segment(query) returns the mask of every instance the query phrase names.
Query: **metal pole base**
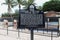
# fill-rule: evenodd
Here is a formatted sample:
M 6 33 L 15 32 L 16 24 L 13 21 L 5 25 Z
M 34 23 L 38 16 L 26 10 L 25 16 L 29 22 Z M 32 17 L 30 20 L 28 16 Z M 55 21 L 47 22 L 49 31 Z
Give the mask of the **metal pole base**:
M 34 37 L 33 34 L 34 36 L 33 32 L 33 28 L 31 28 L 31 40 L 33 40 Z

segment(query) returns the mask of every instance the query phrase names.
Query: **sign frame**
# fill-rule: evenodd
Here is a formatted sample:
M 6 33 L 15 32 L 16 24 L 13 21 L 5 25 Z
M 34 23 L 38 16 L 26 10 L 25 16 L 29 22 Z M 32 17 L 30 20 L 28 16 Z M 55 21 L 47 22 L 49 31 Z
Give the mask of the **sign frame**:
M 23 12 L 23 11 L 21 11 L 21 9 L 19 9 L 19 19 L 18 19 L 18 26 L 17 27 L 18 29 L 21 29 L 22 28 L 24 29 L 24 28 L 29 28 L 30 29 L 30 28 L 33 28 L 36 29 L 36 28 L 45 28 L 45 19 L 44 19 L 44 12 L 40 10 L 37 10 L 36 7 L 34 4 L 31 4 L 28 6 L 28 9 Z M 36 22 L 37 20 L 35 20 L 35 22 L 32 23 L 33 24 L 34 25 L 34 24 L 38 24 L 38 25 L 37 25 L 38 27 L 34 27 L 32 25 L 21 25 L 21 14 L 39 14 L 39 15 L 41 14 L 43 16 L 41 17 L 43 21 L 42 22 L 39 20 L 39 22 Z M 43 22 L 43 24 L 39 25 L 39 22 L 41 22 L 41 23 Z M 32 18 L 33 21 L 34 19 Z M 38 12 L 37 11 L 38 11 Z M 39 17 L 38 17 L 39 18 Z M 23 22 L 23 21 L 22 21 Z M 28 22 L 29 22 L 29 21 Z M 34 23 L 34 24 L 33 24 Z
M 21 14 L 28 14 L 26 13 L 20 13 L 18 23 L 18 27 L 16 27 L 20 29 L 21 28 L 25 29 L 24 28 L 35 28 L 33 29 L 41 28 L 45 28 L 45 24 L 44 13 L 40 11 L 40 12 L 36 14 L 41 15 L 39 14 L 44 15 L 41 17 L 43 17 L 42 21 L 43 19 L 43 24 L 41 25 L 36 25 L 39 27 L 32 27 L 32 24 L 31 26 L 29 25 L 20 25 L 21 23 Z M 29 26 L 30 27 L 28 27 L 28 26 Z

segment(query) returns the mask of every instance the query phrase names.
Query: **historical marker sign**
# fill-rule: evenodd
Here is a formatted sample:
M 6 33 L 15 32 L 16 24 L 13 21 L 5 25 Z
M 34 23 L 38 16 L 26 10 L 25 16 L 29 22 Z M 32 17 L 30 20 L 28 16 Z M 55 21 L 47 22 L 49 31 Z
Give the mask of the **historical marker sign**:
M 43 23 L 43 19 L 42 14 L 21 14 L 21 22 L 20 20 L 21 24 L 22 25 L 42 25 Z
M 18 28 L 41 28 L 45 27 L 45 22 L 44 17 L 44 13 L 40 11 L 40 12 L 36 10 L 35 11 L 35 6 L 34 5 L 30 5 L 28 10 L 24 12 L 22 12 L 19 14 L 19 18 L 18 25 L 19 25 Z
M 38 26 L 39 28 L 44 27 L 44 15 L 42 14 L 33 14 L 21 13 L 20 16 L 20 27 L 24 26 L 24 28 L 26 27 L 30 28 L 29 27 L 37 28 Z

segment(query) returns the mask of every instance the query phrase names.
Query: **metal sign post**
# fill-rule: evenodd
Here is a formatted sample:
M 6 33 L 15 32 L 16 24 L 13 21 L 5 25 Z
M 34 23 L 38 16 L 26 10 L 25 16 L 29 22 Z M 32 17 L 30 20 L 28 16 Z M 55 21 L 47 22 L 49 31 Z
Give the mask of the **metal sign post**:
M 31 40 L 34 40 L 34 35 L 33 28 L 31 28 Z

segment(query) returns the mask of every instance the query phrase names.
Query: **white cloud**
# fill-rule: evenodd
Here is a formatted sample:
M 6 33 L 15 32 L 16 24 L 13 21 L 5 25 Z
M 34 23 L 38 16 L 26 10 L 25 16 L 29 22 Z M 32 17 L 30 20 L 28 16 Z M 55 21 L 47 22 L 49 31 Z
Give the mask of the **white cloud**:
M 46 1 L 50 1 L 48 0 L 35 0 L 35 2 L 38 6 L 42 6 L 44 2 L 45 3 Z
M 2 4 L 2 3 L 6 2 L 4 0 L 0 0 L 0 15 L 5 12 L 7 12 L 7 6 Z

